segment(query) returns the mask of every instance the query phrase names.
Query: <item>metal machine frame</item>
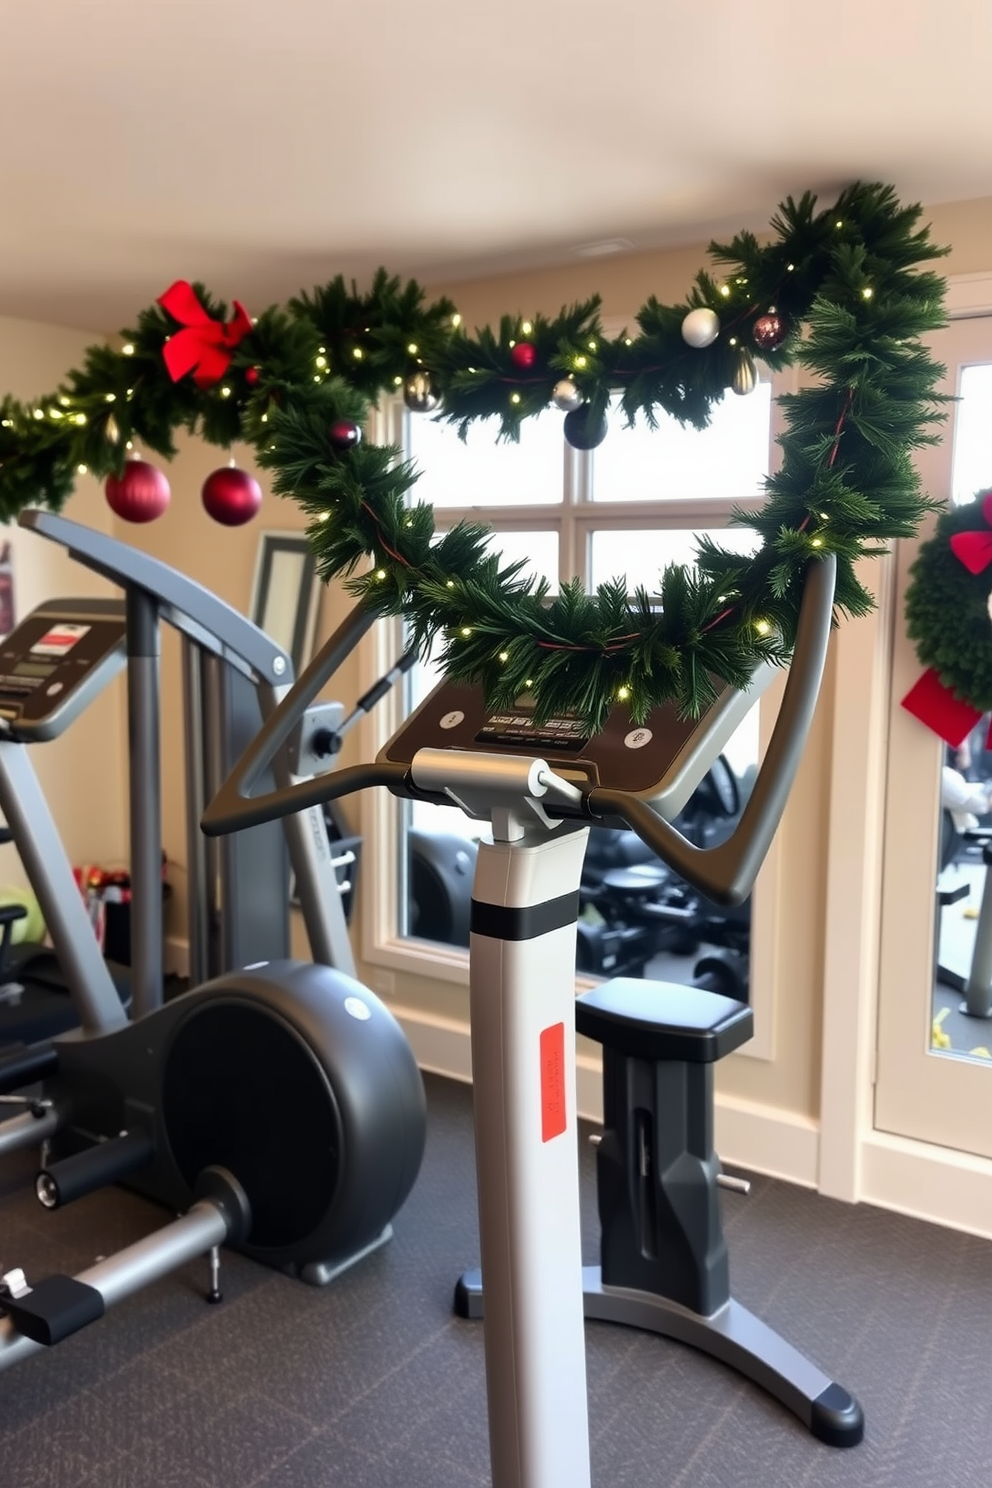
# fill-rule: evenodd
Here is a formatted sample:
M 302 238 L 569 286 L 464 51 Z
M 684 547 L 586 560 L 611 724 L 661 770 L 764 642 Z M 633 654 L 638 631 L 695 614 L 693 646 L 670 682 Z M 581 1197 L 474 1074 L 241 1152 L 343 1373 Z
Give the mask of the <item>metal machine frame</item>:
M 493 841 L 481 848 L 473 899 L 470 969 L 482 1266 L 488 1298 L 484 1328 L 493 1488 L 589 1488 L 589 1458 L 583 1338 L 583 1277 L 580 1258 L 574 1070 L 574 931 L 584 835 L 589 824 L 628 825 L 686 880 L 719 904 L 739 904 L 749 893 L 782 815 L 815 709 L 832 621 L 835 563 L 830 557 L 807 572 L 795 651 L 776 725 L 753 789 L 732 835 L 706 850 L 690 844 L 655 808 L 660 785 L 663 811 L 676 815 L 724 742 L 731 707 L 726 698 L 693 724 L 662 708 L 636 727 L 622 708 L 615 709 L 603 735 L 586 739 L 577 720 L 538 731 L 523 709 L 492 715 L 477 690 L 442 682 L 375 761 L 302 786 L 251 794 L 364 621 L 360 608 L 332 636 L 270 719 L 203 817 L 207 833 L 224 833 L 374 785 L 386 785 L 394 794 L 456 805 L 492 821 Z

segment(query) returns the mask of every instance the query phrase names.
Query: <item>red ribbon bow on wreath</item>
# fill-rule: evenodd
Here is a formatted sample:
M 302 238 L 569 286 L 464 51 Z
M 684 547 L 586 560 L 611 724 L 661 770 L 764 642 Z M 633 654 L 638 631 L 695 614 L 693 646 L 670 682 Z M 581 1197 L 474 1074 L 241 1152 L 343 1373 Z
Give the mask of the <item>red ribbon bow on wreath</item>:
M 953 747 L 958 747 L 982 717 L 982 712 L 958 697 L 942 682 L 936 670 L 929 667 L 902 700 L 902 706 Z M 975 576 L 992 563 L 992 530 L 955 533 L 949 538 L 949 545 L 956 558 Z M 992 490 L 982 500 L 982 516 L 992 529 Z
M 252 329 L 252 322 L 245 308 L 237 301 L 232 302 L 236 315 L 228 323 L 212 320 L 189 282 L 180 280 L 176 282 L 158 298 L 157 302 L 184 327 L 170 338 L 163 347 L 163 358 L 172 380 L 177 381 L 191 370 L 197 387 L 207 388 L 219 381 L 229 366 L 234 349 Z
M 949 544 L 956 557 L 975 576 L 992 563 L 992 530 L 957 533 L 951 536 Z M 984 498 L 982 504 L 982 515 L 992 529 L 992 490 Z

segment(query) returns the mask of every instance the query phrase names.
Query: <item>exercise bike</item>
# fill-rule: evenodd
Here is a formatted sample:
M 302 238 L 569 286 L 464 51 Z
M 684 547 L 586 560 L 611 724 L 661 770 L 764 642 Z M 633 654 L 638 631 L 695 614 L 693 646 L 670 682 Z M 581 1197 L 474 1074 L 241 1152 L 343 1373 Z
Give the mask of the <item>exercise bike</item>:
M 808 570 L 795 651 L 778 720 L 754 788 L 732 836 L 710 849 L 694 846 L 671 825 L 754 696 L 726 690 L 695 725 L 660 707 L 636 727 L 625 708 L 616 706 L 601 734 L 589 736 L 575 718 L 538 728 L 524 722 L 525 700 L 508 714 L 488 709 L 478 688 L 442 682 L 372 762 L 317 781 L 252 795 L 363 620 L 358 611 L 327 644 L 268 722 L 207 811 L 203 828 L 211 834 L 237 830 L 331 798 L 380 785 L 401 797 L 453 805 L 492 824 L 492 840 L 480 844 L 471 909 L 470 974 L 474 1102 L 485 1308 L 484 1336 L 493 1488 L 589 1488 L 583 1313 L 682 1337 L 749 1374 L 798 1415 L 816 1435 L 839 1446 L 860 1441 L 864 1418 L 854 1398 L 731 1298 L 718 1206 L 719 1161 L 712 1149 L 712 1064 L 751 1035 L 752 1011 L 740 1002 L 710 994 L 619 979 L 575 1000 L 575 928 L 586 839 L 592 826 L 628 827 L 696 889 L 720 903 L 737 904 L 747 898 L 783 811 L 815 706 L 830 632 L 835 565 L 831 559 Z M 574 1060 L 576 1019 L 581 1030 L 609 1045 L 606 1125 L 598 1160 L 603 1266 L 581 1268 Z M 691 1065 L 661 1110 L 651 1097 L 660 1064 Z M 666 1261 L 679 1258 L 679 1300 L 664 1294 Z M 461 1281 L 482 1300 L 479 1276 Z
M 0 800 L 67 977 L 81 1027 L 46 1044 L 21 1047 L 0 1057 L 0 1094 L 22 1101 L 23 1113 L 0 1125 L 0 1153 L 44 1139 L 50 1148 L 35 1185 L 42 1205 L 53 1209 L 110 1182 L 122 1182 L 184 1217 L 79 1277 L 50 1277 L 29 1287 L 20 1268 L 5 1275 L 0 1303 L 0 1370 L 92 1322 L 110 1305 L 191 1257 L 226 1244 L 303 1281 L 321 1286 L 389 1239 L 392 1219 L 411 1189 L 423 1154 L 426 1115 L 422 1081 L 406 1037 L 384 1004 L 349 974 L 328 964 L 351 956 L 322 815 L 315 807 L 287 817 L 286 834 L 316 964 L 267 957 L 258 964 L 234 967 L 170 1002 L 162 1002 L 157 725 L 159 620 L 175 626 L 198 652 L 198 664 L 216 659 L 251 676 L 267 714 L 292 676 L 285 653 L 209 592 L 144 554 L 51 514 L 25 513 L 21 520 L 124 588 L 124 601 L 88 599 L 43 604 L 0 643 Z M 135 927 L 135 1020 L 129 1022 L 107 971 L 28 753 L 34 743 L 62 732 L 124 663 L 127 650 Z M 303 716 L 291 747 L 296 765 L 321 746 L 322 714 Z M 272 779 L 288 788 L 296 778 L 286 757 L 277 762 Z

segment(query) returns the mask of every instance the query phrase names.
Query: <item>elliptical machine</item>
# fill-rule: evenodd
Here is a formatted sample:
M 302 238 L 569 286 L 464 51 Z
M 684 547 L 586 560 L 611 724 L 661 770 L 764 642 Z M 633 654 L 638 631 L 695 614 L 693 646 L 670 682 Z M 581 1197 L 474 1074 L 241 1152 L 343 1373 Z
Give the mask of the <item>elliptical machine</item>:
M 692 845 L 664 818 L 676 816 L 752 699 L 727 689 L 695 725 L 660 707 L 638 726 L 617 706 L 601 734 L 590 738 L 578 719 L 558 719 L 541 731 L 528 721 L 524 702 L 508 714 L 488 710 L 479 689 L 442 682 L 371 763 L 255 797 L 251 795 L 362 621 L 360 610 L 332 637 L 264 728 L 206 813 L 203 829 L 214 835 L 269 820 L 324 799 L 379 785 L 402 797 L 451 804 L 492 822 L 492 839 L 480 846 L 472 904 L 470 967 L 473 1077 L 482 1261 L 486 1298 L 484 1330 L 493 1488 L 590 1488 L 583 1324 L 584 1295 L 599 1298 L 595 1315 L 652 1327 L 638 1284 L 612 1286 L 607 1272 L 584 1278 L 581 1264 L 575 1097 L 575 928 L 583 856 L 590 826 L 628 826 L 685 879 L 718 903 L 740 903 L 750 891 L 783 811 L 814 710 L 831 626 L 835 564 L 831 558 L 808 571 L 795 652 L 777 724 L 748 803 L 732 836 L 711 849 Z M 859 1440 L 864 1424 L 856 1401 L 727 1297 L 690 1340 L 750 1373 L 826 1439 L 849 1445 Z M 697 1119 L 681 1166 L 693 1191 L 681 1243 L 689 1243 L 698 1218 L 709 1232 L 702 1268 L 719 1284 L 727 1256 L 714 1229 L 719 1164 Z M 628 1189 L 657 1198 L 659 1179 L 652 1148 L 636 1144 L 620 1113 L 599 1150 L 626 1167 Z M 714 996 L 698 1035 L 711 1060 L 748 1033 L 749 1008 Z M 635 1050 L 648 1022 L 643 1006 L 626 1020 Z M 635 1219 L 650 1219 L 656 1208 L 635 1205 Z
M 427 1125 L 421 1076 L 404 1033 L 383 1003 L 331 959 L 353 965 L 322 815 L 316 809 L 288 817 L 286 834 L 316 965 L 267 956 L 258 964 L 236 967 L 164 1005 L 162 999 L 157 703 L 158 625 L 165 618 L 207 659 L 216 658 L 252 677 L 267 713 L 292 675 L 282 651 L 210 592 L 138 551 L 50 514 L 26 513 L 21 519 L 124 588 L 126 599 L 58 602 L 40 608 L 0 644 L 0 800 L 65 971 L 81 1026 L 48 1044 L 17 1048 L 0 1059 L 0 1093 L 8 1096 L 41 1079 L 41 1091 L 22 1094 L 25 1112 L 0 1126 L 0 1153 L 45 1139 L 52 1151 L 35 1184 L 40 1201 L 50 1209 L 118 1180 L 186 1217 L 78 1278 L 53 1277 L 29 1288 L 20 1271 L 8 1273 L 0 1300 L 0 1370 L 96 1319 L 104 1308 L 197 1254 L 228 1242 L 255 1259 L 320 1286 L 384 1242 L 420 1168 Z M 129 1023 L 102 957 L 29 757 L 30 742 L 60 733 L 123 663 L 127 646 L 133 878 L 136 897 L 134 1021 Z M 294 740 L 295 762 L 314 744 L 320 714 L 304 718 Z M 294 778 L 287 758 L 279 760 L 273 778 L 288 788 Z

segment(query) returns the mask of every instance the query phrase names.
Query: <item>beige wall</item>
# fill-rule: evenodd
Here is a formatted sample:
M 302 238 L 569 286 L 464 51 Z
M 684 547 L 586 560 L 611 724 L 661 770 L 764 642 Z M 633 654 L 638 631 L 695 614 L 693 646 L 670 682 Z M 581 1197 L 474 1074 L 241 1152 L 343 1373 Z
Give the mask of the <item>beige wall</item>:
M 85 862 L 121 863 L 126 861 L 126 845 L 122 691 L 118 681 L 97 701 L 63 738 L 35 748 L 31 755 L 72 862 Z M 0 317 L 0 389 L 27 400 L 52 390 L 94 337 L 76 331 Z M 112 592 L 100 579 L 72 563 L 61 548 L 13 525 L 3 534 L 13 547 L 16 614 L 22 618 L 41 601 L 58 596 L 89 595 Z M 82 477 L 63 514 L 109 532 L 112 516 L 95 481 Z M 23 884 L 25 880 L 14 847 L 0 848 L 0 884 Z
M 776 975 L 777 989 L 775 1058 L 767 1062 L 737 1056 L 722 1063 L 720 1076 L 724 1092 L 802 1117 L 818 1116 L 823 952 L 823 913 L 833 699 L 832 671 L 829 667 L 824 694 L 781 837 L 781 890 Z M 259 531 L 303 527 L 294 505 L 267 497 L 261 517 L 242 529 L 222 529 L 202 512 L 198 493 L 204 477 L 224 459 L 220 452 L 187 440 L 169 472 L 173 487 L 173 503 L 161 521 L 142 529 L 115 522 L 113 532 L 182 569 L 243 610 L 249 602 Z M 604 316 L 630 318 L 651 293 L 668 302 L 682 297 L 706 256 L 700 248 L 569 265 L 560 269 L 437 287 L 455 300 L 469 327 L 495 319 L 501 312 L 554 312 L 563 304 L 599 292 Z M 65 778 L 52 780 L 67 835 L 77 852 L 120 851 L 122 791 L 110 792 L 108 814 L 95 804 L 91 773 L 103 757 L 120 780 L 122 744 L 110 749 L 110 738 L 124 739 L 112 716 L 102 729 L 94 721 L 86 742 L 65 758 Z M 0 385 L 27 395 L 51 386 L 78 357 L 84 338 L 49 328 L 0 322 Z M 181 891 L 185 849 L 183 837 L 178 647 L 169 639 L 164 654 L 166 733 L 164 745 L 165 841 L 176 885 Z M 928 213 L 936 240 L 954 245 L 943 271 L 964 274 L 992 270 L 992 199 L 946 205 Z M 461 1021 L 467 1015 L 467 992 L 454 984 L 396 973 L 395 1002 L 429 1015 Z M 83 590 L 87 582 L 78 574 L 63 578 L 51 556 L 22 555 L 18 544 L 22 606 L 62 585 Z M 107 528 L 109 513 L 91 483 L 83 482 L 69 513 Z M 323 598 L 319 630 L 325 636 L 347 606 L 338 587 Z M 342 675 L 340 693 L 348 700 L 359 691 L 357 663 Z M 361 968 L 374 985 L 379 978 L 376 967 Z M 240 463 L 251 469 L 244 452 L 234 451 Z M 371 864 L 366 861 L 364 884 L 369 887 Z M 172 928 L 182 934 L 181 910 Z

